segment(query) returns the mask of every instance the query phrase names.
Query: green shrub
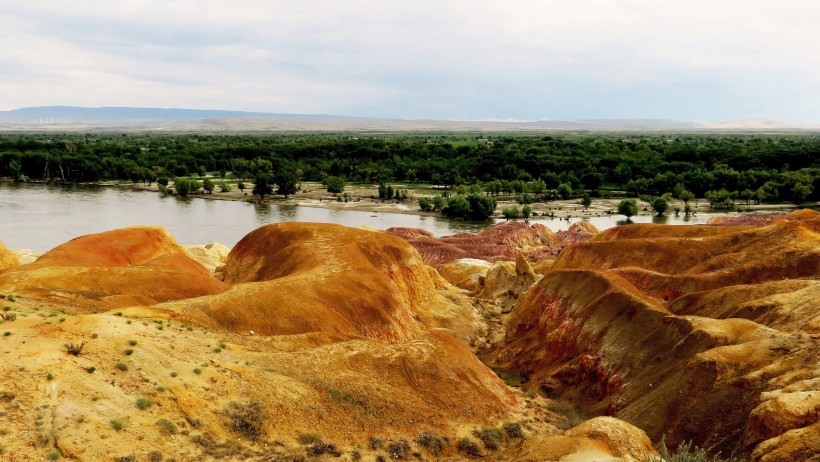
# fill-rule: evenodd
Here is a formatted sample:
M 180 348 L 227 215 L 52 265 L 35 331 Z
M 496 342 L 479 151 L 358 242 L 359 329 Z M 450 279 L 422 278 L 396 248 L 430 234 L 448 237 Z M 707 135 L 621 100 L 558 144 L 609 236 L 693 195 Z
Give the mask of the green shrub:
M 124 426 L 124 422 L 120 419 L 111 419 L 109 422 L 111 428 L 118 432 L 123 430 Z
M 159 428 L 160 432 L 166 435 L 175 435 L 177 432 L 177 428 L 175 424 L 171 421 L 167 419 L 160 419 L 155 423 Z
M 141 397 L 136 400 L 136 405 L 140 410 L 144 410 L 150 408 L 153 404 L 153 402 L 151 398 L 147 397 Z
M 502 426 L 504 430 L 510 438 L 520 438 L 524 437 L 522 428 L 519 422 L 511 422 L 510 423 L 506 423 Z
M 130 369 L 129 368 L 128 365 L 122 362 L 117 362 L 115 366 L 115 367 L 121 371 L 126 372 Z

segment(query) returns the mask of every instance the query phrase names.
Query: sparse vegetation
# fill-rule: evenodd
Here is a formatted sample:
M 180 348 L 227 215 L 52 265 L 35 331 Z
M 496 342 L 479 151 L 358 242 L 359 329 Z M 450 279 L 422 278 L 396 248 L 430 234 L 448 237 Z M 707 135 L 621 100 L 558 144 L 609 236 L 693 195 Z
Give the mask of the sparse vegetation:
M 159 419 L 156 424 L 162 434 L 167 435 L 173 435 L 177 434 L 177 427 L 171 420 L 165 419 Z
M 88 373 L 94 373 L 96 371 L 96 367 L 92 366 L 89 366 L 85 368 Z
M 458 441 L 456 446 L 459 452 L 471 457 L 477 457 L 481 455 L 481 451 L 476 443 L 467 437 L 463 437 Z
M 405 440 L 400 440 L 398 441 L 392 441 L 388 442 L 387 449 L 389 455 L 392 460 L 405 460 L 409 459 L 411 448 L 409 443 Z
M 132 339 L 133 340 L 129 340 L 129 342 L 128 342 L 130 346 L 136 346 L 138 342 L 137 341 Z
M 125 372 L 127 372 L 129 369 L 128 365 L 122 362 L 117 362 L 115 366 L 118 370 Z
M 497 428 L 483 428 L 483 429 L 474 431 L 473 433 L 482 443 L 486 450 L 495 451 L 499 448 L 499 444 L 505 440 L 502 431 Z
M 124 428 L 124 421 L 120 419 L 111 419 L 109 422 L 111 428 L 118 432 L 122 431 Z
M 692 441 L 685 442 L 680 444 L 675 451 L 671 451 L 667 448 L 664 435 L 661 440 L 659 447 L 660 458 L 653 458 L 648 462 L 744 462 L 744 460 L 731 456 L 727 458 L 720 457 L 720 453 L 712 456 L 708 455 L 705 450 L 693 445 Z
M 517 422 L 508 422 L 503 425 L 503 428 L 509 437 L 514 438 L 521 438 L 524 436 L 521 424 Z
M 371 437 L 369 441 L 370 448 L 373 450 L 376 450 L 381 448 L 383 444 L 383 440 L 381 438 L 375 437 Z
M 138 409 L 143 410 L 150 408 L 153 404 L 153 400 L 149 397 L 141 397 L 136 400 L 136 405 Z
M 416 439 L 417 444 L 428 451 L 432 455 L 437 456 L 441 454 L 448 443 L 447 439 L 443 437 L 431 430 L 425 430 Z
M 81 354 L 85 344 L 85 342 L 81 342 L 80 344 L 68 343 L 64 345 L 64 347 L 67 353 L 72 355 L 74 356 L 78 356 Z
M 556 425 L 561 429 L 566 430 L 574 427 L 580 424 L 585 420 L 581 411 L 581 408 L 573 403 L 562 399 L 558 399 L 551 402 L 548 406 L 549 410 L 562 416 L 562 420 Z
M 230 402 L 224 413 L 230 418 L 230 427 L 234 430 L 253 441 L 263 434 L 264 420 L 264 412 L 260 403 L 256 401 L 245 403 Z

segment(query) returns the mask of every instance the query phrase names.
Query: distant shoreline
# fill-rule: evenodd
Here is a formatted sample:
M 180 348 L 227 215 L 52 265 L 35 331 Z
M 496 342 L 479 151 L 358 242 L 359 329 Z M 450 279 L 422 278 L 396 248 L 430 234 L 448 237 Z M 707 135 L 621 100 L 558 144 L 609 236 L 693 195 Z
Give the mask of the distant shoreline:
M 390 183 L 400 189 L 407 189 L 411 199 L 406 202 L 384 201 L 372 198 L 378 194 L 377 187 L 348 186 L 345 190 L 350 196 L 347 202 L 339 201 L 318 182 L 303 182 L 301 191 L 287 199 L 277 195 L 273 195 L 263 203 L 267 204 L 321 208 L 332 210 L 379 213 L 408 214 L 443 218 L 441 213 L 420 211 L 417 198 L 429 196 L 401 183 Z M 579 199 L 557 200 L 549 202 L 539 202 L 530 204 L 534 212 L 541 216 L 546 213 L 557 219 L 591 218 L 617 215 L 617 205 L 623 198 L 593 198 L 592 203 L 587 209 L 582 206 Z M 236 188 L 236 180 L 230 180 L 231 190 L 227 192 L 218 192 L 218 187 L 211 193 L 199 193 L 188 196 L 199 199 L 245 202 L 256 202 L 248 188 L 243 192 Z M 79 183 L 86 186 L 95 186 L 151 192 L 159 194 L 158 184 L 154 182 L 150 185 L 127 183 L 112 181 L 104 181 L 95 183 Z M 743 204 L 739 202 L 734 208 L 752 212 L 775 211 L 806 208 L 792 203 Z M 735 213 L 735 210 L 712 210 L 705 199 L 699 198 L 690 203 L 696 213 Z M 501 211 L 508 206 L 521 206 L 516 203 L 513 196 L 499 196 L 496 212 L 491 218 L 498 219 L 503 218 Z M 683 209 L 683 201 L 672 200 L 665 215 L 673 214 L 676 207 Z M 639 201 L 639 210 L 641 215 L 651 214 L 651 205 Z M 9 183 L 14 181 L 3 177 L 0 181 Z M 217 185 L 222 179 L 211 177 Z M 46 182 L 34 181 L 38 184 L 50 184 Z M 813 204 L 812 208 L 817 208 L 820 204 Z M 450 191 L 442 188 L 441 193 Z

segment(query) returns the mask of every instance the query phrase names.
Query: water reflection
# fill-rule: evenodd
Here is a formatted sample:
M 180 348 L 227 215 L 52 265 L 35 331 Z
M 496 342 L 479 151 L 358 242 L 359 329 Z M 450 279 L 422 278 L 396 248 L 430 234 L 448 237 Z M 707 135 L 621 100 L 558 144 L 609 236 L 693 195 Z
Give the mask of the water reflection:
M 10 248 L 29 248 L 39 251 L 44 251 L 78 236 L 138 224 L 158 225 L 168 229 L 182 245 L 219 242 L 231 247 L 247 233 L 264 224 L 288 221 L 335 223 L 351 227 L 364 226 L 382 230 L 392 227 L 408 227 L 425 229 L 437 236 L 466 232 L 477 232 L 495 221 L 477 222 L 454 221 L 438 217 L 403 214 L 346 211 L 268 203 L 260 205 L 236 201 L 204 200 L 200 198 L 182 198 L 139 191 L 105 187 L 81 186 L 65 186 L 0 183 L 0 239 Z M 705 222 L 715 214 L 657 217 L 646 214 L 632 217 L 631 223 L 695 224 Z M 615 214 L 582 218 L 600 230 L 626 223 L 621 216 Z M 529 223 L 541 223 L 554 231 L 565 230 L 581 218 L 565 219 L 538 217 L 530 219 Z

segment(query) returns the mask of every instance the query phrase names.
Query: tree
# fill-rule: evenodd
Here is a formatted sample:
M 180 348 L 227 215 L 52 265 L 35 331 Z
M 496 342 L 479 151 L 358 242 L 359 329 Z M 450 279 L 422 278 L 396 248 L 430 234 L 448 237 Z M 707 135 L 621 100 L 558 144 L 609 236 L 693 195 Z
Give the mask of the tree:
M 325 180 L 327 191 L 331 193 L 335 196 L 340 193 L 344 192 L 346 186 L 346 182 L 344 178 L 336 176 L 328 176 Z
M 277 185 L 277 194 L 283 195 L 286 199 L 289 195 L 294 194 L 298 191 L 299 175 L 295 167 L 289 165 L 281 168 L 273 175 L 273 183 Z
M 423 197 L 419 199 L 419 206 L 421 211 L 426 211 L 424 212 L 430 211 L 433 209 L 433 205 L 429 199 Z
M 691 192 L 687 190 L 683 190 L 678 196 L 678 198 L 683 201 L 686 204 L 695 198 L 695 195 Z
M 657 215 L 662 215 L 666 211 L 668 207 L 668 203 L 666 199 L 662 197 L 657 197 L 652 202 L 652 206 Z
M 809 197 L 813 190 L 812 185 L 809 185 L 801 183 L 796 183 L 792 189 L 791 193 L 793 201 L 797 204 L 799 204 L 806 200 L 807 197 Z
M 432 203 L 432 209 L 437 212 L 442 211 L 446 205 L 446 203 L 444 199 L 439 195 L 437 195 L 433 198 Z
M 532 215 L 532 207 L 529 205 L 524 205 L 522 208 L 521 213 L 524 218 L 527 219 Z
M 497 206 L 497 200 L 480 194 L 470 194 L 466 196 L 467 200 L 470 205 L 470 218 L 473 220 L 481 221 L 485 220 L 493 214 Z
M 569 199 L 572 193 L 572 187 L 568 184 L 566 183 L 562 183 L 558 186 L 557 191 L 563 200 Z
M 521 212 L 517 206 L 512 206 L 503 209 L 502 212 L 503 217 L 508 220 L 512 219 L 516 219 L 521 217 Z
M 192 192 L 192 188 L 191 181 L 186 179 L 179 178 L 175 178 L 173 184 L 174 182 L 174 187 L 176 194 L 180 196 L 185 197 Z
M 589 194 L 587 193 L 585 193 L 582 198 L 581 200 L 581 204 L 583 205 L 585 209 L 589 207 L 591 204 L 591 198 Z
M 157 183 L 162 186 L 167 187 L 167 186 L 169 183 L 169 182 L 168 178 L 164 177 L 161 177 L 157 179 Z
M 254 182 L 254 186 L 252 191 L 252 195 L 259 196 L 259 202 L 264 201 L 264 197 L 273 193 L 271 182 L 272 184 L 272 178 L 270 174 L 265 173 L 261 173 L 256 176 Z
M 215 186 L 214 182 L 209 178 L 205 178 L 202 183 L 202 186 L 205 191 L 210 194 L 214 190 Z
M 221 182 L 219 185 L 220 187 L 220 191 L 224 193 L 227 192 L 229 192 L 231 189 L 229 184 L 225 182 Z
M 241 192 L 244 192 L 245 188 L 245 184 L 242 182 L 238 182 L 237 187 Z
M 628 198 L 630 199 L 624 199 L 619 203 L 618 208 L 618 213 L 625 216 L 629 219 L 633 216 L 637 215 L 638 211 L 638 207 L 635 199 Z
M 469 217 L 470 213 L 470 205 L 464 195 L 455 195 L 447 200 L 447 204 L 443 211 L 446 215 L 452 218 L 460 218 L 465 219 Z

